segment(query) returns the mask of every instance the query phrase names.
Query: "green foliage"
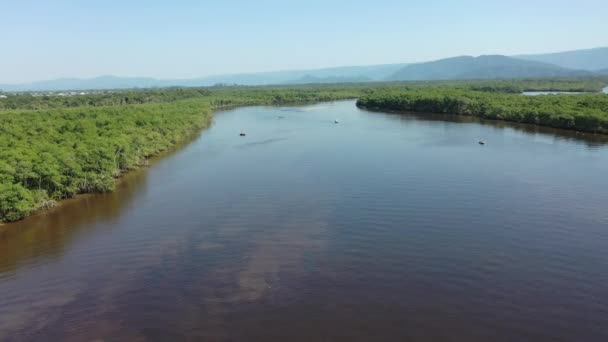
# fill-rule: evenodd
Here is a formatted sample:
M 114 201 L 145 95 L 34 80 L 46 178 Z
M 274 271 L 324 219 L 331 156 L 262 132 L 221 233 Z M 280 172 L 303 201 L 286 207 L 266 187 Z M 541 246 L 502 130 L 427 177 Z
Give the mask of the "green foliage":
M 13 221 L 18 220 L 30 214 L 35 204 L 32 193 L 19 184 L 8 184 L 0 184 L 0 221 Z
M 570 129 L 589 132 L 608 134 L 608 96 L 603 94 L 593 94 L 528 96 L 507 93 L 474 91 L 469 89 L 442 86 L 421 88 L 406 90 L 388 90 L 363 97 L 358 100 L 358 105 L 362 107 L 406 111 L 467 115 L 490 119 L 536 124 L 558 128 Z
M 115 186 L 115 178 L 123 172 L 145 164 L 148 158 L 188 138 L 210 124 L 213 109 L 228 106 L 295 102 L 322 101 L 357 97 L 360 93 L 328 86 L 316 88 L 309 87 L 293 88 L 250 88 L 210 89 L 205 92 L 195 91 L 185 91 L 192 97 L 182 100 L 184 90 L 179 89 L 149 91 L 159 96 L 151 100 L 144 91 L 139 98 L 126 93 L 104 94 L 75 108 L 68 102 L 66 108 L 27 110 L 0 111 L 0 221 L 12 221 L 20 219 L 39 209 L 52 205 L 53 201 L 74 196 L 79 193 L 112 191 Z M 114 106 L 96 106 L 125 97 L 145 99 L 151 103 L 126 105 L 117 101 Z M 20 105 L 26 108 L 39 106 L 45 108 L 59 105 L 53 98 L 44 103 L 30 96 L 31 102 L 25 102 Z
M 119 91 L 115 90 L 93 92 L 84 94 L 56 92 L 52 93 L 24 93 L 10 94 L 5 98 L 0 100 L 0 111 L 21 109 L 38 110 L 60 108 L 91 107 L 124 106 L 136 104 L 175 102 L 180 100 L 191 99 L 206 100 L 209 104 L 226 105 L 232 103 L 236 104 L 244 102 L 259 103 L 277 103 L 331 100 L 336 96 L 340 98 L 358 96 L 360 90 L 367 86 L 361 85 L 345 85 L 341 86 L 327 85 L 320 85 L 316 86 L 307 86 L 257 87 L 235 86 L 198 88 L 148 89 Z
M 152 89 L 120 91 L 97 91 L 80 95 L 81 92 L 59 92 L 43 93 L 27 92 L 8 95 L 7 98 L 0 101 L 0 110 L 29 109 L 37 110 L 41 109 L 62 108 L 67 108 L 89 106 L 93 107 L 126 105 L 165 102 L 171 102 L 191 98 L 206 97 L 210 96 L 211 92 L 208 88 L 179 88 L 175 89 Z
M 487 81 L 474 83 L 470 83 L 465 88 L 478 91 L 489 92 L 518 93 L 529 91 L 551 91 L 574 92 L 600 92 L 607 82 L 600 78 L 589 78 L 587 79 L 561 79 L 539 80 L 505 80 Z
M 20 219 L 41 208 L 51 207 L 55 200 L 71 197 L 79 193 L 112 191 L 115 186 L 115 178 L 123 172 L 146 164 L 148 158 L 188 138 L 210 123 L 213 109 L 233 106 L 314 102 L 353 98 L 360 98 L 359 105 L 379 108 L 473 115 L 490 118 L 607 133 L 608 96 L 599 95 L 527 97 L 506 93 L 524 90 L 579 90 L 598 89 L 606 83 L 592 79 L 588 80 L 553 80 L 416 82 L 249 87 L 238 86 L 199 88 L 150 89 L 121 91 L 107 91 L 83 95 L 35 94 L 31 93 L 11 94 L 0 99 L 0 221 L 12 221 Z
M 142 165 L 148 157 L 159 152 L 184 139 L 208 124 L 211 116 L 208 104 L 187 100 L 171 103 L 136 105 L 130 106 L 23 111 L 0 113 L 0 183 L 3 195 L 0 205 L 0 219 L 4 221 L 19 219 L 47 203 L 48 198 L 57 199 L 71 197 L 78 193 L 111 191 L 114 187 L 114 178 L 122 172 Z
M 608 77 L 593 77 L 578 79 L 518 80 L 418 81 L 377 83 L 360 83 L 311 85 L 254 87 L 244 86 L 218 86 L 214 87 L 113 90 L 87 92 L 83 95 L 78 92 L 47 92 L 43 93 L 29 92 L 6 94 L 7 98 L 0 99 L 0 111 L 5 110 L 28 109 L 35 110 L 61 108 L 115 106 L 126 106 L 136 104 L 173 102 L 186 99 L 204 99 L 216 103 L 241 101 L 246 99 L 255 103 L 278 103 L 331 100 L 336 96 L 345 97 L 357 97 L 364 93 L 389 89 L 406 89 L 445 86 L 489 92 L 520 93 L 524 91 L 561 91 L 598 92 L 608 84 Z

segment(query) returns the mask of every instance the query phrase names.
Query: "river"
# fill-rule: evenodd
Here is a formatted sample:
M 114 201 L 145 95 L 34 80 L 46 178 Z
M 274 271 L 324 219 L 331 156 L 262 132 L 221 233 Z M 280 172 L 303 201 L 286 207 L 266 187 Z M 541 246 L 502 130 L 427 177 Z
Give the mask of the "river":
M 521 94 L 528 96 L 550 95 L 557 95 L 564 94 L 568 95 L 569 93 L 570 95 L 585 94 L 589 92 L 582 92 L 562 91 L 525 91 Z
M 240 108 L 217 113 L 213 126 L 182 148 L 153 162 L 150 168 L 127 175 L 113 194 L 83 196 L 63 203 L 59 208 L 4 227 L 0 235 L 0 341 L 175 340 L 183 339 L 260 341 L 273 340 L 488 340 L 499 341 L 608 340 L 608 146 L 604 137 L 529 126 L 436 115 L 384 114 L 357 109 L 353 100 L 304 106 Z
M 528 96 L 548 95 L 563 94 L 584 94 L 588 92 L 581 92 L 561 91 L 526 91 L 521 94 Z M 608 87 L 604 87 L 600 93 L 608 94 Z

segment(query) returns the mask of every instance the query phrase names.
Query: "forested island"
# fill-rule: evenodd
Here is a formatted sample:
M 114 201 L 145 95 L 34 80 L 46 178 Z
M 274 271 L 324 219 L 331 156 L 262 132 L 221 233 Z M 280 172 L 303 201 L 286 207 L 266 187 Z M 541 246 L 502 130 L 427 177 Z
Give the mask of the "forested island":
M 517 94 L 523 91 L 579 91 L 596 92 L 606 85 L 606 80 L 593 78 L 561 80 L 417 82 L 247 87 L 242 86 L 129 90 L 113 90 L 67 95 L 63 93 L 5 93 L 0 100 L 0 222 L 16 221 L 44 208 L 52 207 L 57 201 L 83 193 L 113 191 L 117 177 L 124 172 L 146 165 L 149 158 L 187 139 L 209 125 L 215 109 L 244 105 L 270 105 L 313 102 L 359 98 L 358 105 L 370 108 L 470 115 L 487 118 L 529 123 L 608 134 L 608 96 L 595 94 L 528 97 Z
M 460 87 L 438 86 L 431 86 L 423 88 L 412 88 L 404 90 L 385 90 L 361 97 L 357 102 L 358 106 L 371 109 L 425 113 L 434 113 L 473 116 L 481 118 L 539 125 L 586 132 L 608 134 L 608 96 L 604 94 L 593 93 L 583 94 L 558 94 L 543 96 L 523 96 L 504 89 L 483 86 L 466 88 Z

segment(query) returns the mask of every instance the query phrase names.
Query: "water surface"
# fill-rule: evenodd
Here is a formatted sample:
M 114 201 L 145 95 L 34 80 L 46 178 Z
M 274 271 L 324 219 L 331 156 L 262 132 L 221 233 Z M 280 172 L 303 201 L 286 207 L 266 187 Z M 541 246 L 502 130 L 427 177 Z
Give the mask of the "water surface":
M 559 91 L 526 91 L 521 94 L 528 96 L 548 95 L 559 94 L 585 94 L 589 92 L 579 92 Z M 605 94 L 608 94 L 608 87 L 604 87 L 601 92 Z
M 550 129 L 446 116 L 373 113 L 357 109 L 352 100 L 311 106 L 241 108 L 217 114 L 214 125 L 186 147 L 155 162 L 151 169 L 127 175 L 116 193 L 83 197 L 64 204 L 60 208 L 5 227 L 0 236 L 0 341 L 167 340 L 355 340 L 608 341 L 608 148 L 604 137 Z
M 528 96 L 548 95 L 568 94 L 574 95 L 579 94 L 585 94 L 588 92 L 581 92 L 561 91 L 525 91 L 521 94 Z

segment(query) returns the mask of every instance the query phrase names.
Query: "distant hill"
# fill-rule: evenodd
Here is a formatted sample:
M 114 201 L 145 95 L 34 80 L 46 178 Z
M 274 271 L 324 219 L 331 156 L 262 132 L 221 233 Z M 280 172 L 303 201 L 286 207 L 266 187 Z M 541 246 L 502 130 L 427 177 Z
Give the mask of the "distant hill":
M 186 87 L 211 86 L 218 84 L 259 85 L 366 82 L 381 81 L 451 80 L 462 79 L 493 79 L 573 77 L 581 77 L 595 75 L 608 75 L 608 47 L 591 49 L 547 54 L 512 56 L 492 55 L 475 57 L 467 56 L 453 57 L 430 62 L 411 64 L 395 64 L 337 67 L 332 68 L 218 75 L 185 79 L 159 79 L 140 77 L 127 77 L 105 76 L 87 79 L 68 78 L 20 84 L 10 84 L 0 85 L 0 91 L 31 91 L 86 90 L 171 87 L 175 86 Z
M 283 71 L 226 75 L 222 75 L 212 76 L 189 80 L 188 82 L 182 82 L 178 85 L 193 86 L 206 86 L 221 83 L 245 85 L 301 84 L 306 83 L 332 83 L 353 82 L 380 81 L 408 64 L 402 63 L 400 64 L 372 65 L 368 66 L 353 66 L 329 68 L 306 70 Z
M 306 75 L 297 79 L 284 82 L 284 84 L 313 84 L 336 83 L 359 83 L 370 82 L 374 80 L 373 78 L 363 76 L 345 77 L 317 77 L 310 75 Z
M 463 56 L 450 58 L 429 62 L 409 65 L 399 70 L 386 80 L 399 81 L 428 80 L 484 79 L 540 78 L 553 77 L 571 77 L 591 75 L 594 73 L 584 71 L 568 69 L 545 63 L 523 60 L 500 55 L 478 56 L 480 57 Z
M 606 69 L 597 70 L 596 73 L 602 75 L 608 75 L 608 68 Z
M 111 76 L 101 76 L 96 78 L 86 79 L 66 78 L 29 83 L 25 84 L 9 85 L 0 85 L 0 89 L 4 91 L 21 91 L 26 90 L 41 91 L 64 90 L 82 90 L 105 89 L 143 88 L 159 87 L 164 86 L 166 81 L 157 80 L 152 78 L 127 78 Z
M 218 84 L 261 85 L 284 84 L 357 82 L 381 81 L 407 64 L 374 65 L 370 66 L 355 66 L 305 70 L 267 72 L 220 75 L 188 79 L 174 79 L 164 80 L 151 78 L 104 76 L 88 79 L 82 79 L 68 78 L 12 85 L 0 85 L 0 90 L 7 91 L 43 91 L 66 90 L 88 90 L 111 89 L 141 88 L 164 87 L 181 86 L 185 87 L 210 86 Z
M 563 52 L 543 54 L 535 54 L 514 56 L 514 57 L 527 60 L 549 63 L 566 68 L 577 69 L 592 71 L 603 69 L 608 69 L 608 47 L 601 47 L 592 49 L 576 50 Z

